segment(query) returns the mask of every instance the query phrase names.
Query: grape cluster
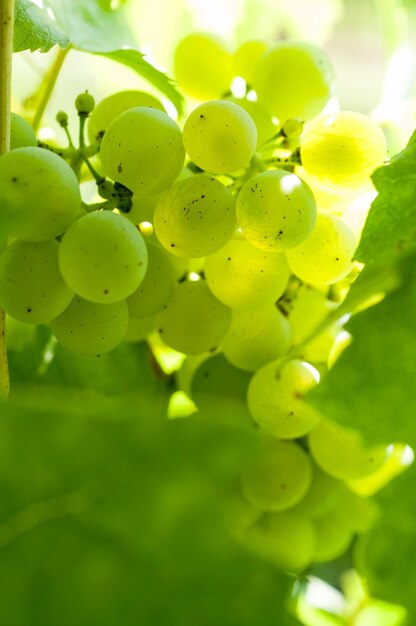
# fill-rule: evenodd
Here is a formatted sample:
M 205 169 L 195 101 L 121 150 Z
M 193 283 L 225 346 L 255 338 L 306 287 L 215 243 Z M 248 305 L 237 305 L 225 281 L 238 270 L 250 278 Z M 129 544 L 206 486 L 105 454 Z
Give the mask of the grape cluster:
M 311 563 L 334 559 L 347 549 L 356 533 L 366 530 L 375 516 L 373 503 L 357 494 L 371 491 L 371 479 L 386 463 L 386 448 L 366 449 L 357 434 L 326 421 L 304 398 L 339 355 L 347 340 L 339 322 L 324 322 L 343 299 L 360 268 L 353 262 L 359 234 L 343 217 L 347 204 L 368 189 L 370 173 L 387 158 L 384 136 L 376 124 L 360 113 L 325 110 L 334 94 L 333 68 L 324 51 L 302 42 L 284 41 L 271 45 L 261 41 L 246 42 L 233 55 L 219 38 L 199 33 L 182 40 L 175 53 L 175 73 L 181 87 L 191 98 L 208 101 L 195 103 L 181 129 L 155 97 L 139 91 L 122 91 L 102 100 L 96 108 L 90 94 L 81 94 L 76 102 L 81 128 L 79 148 L 39 145 L 30 126 L 16 114 L 12 119 L 11 151 L 0 158 L 1 228 L 8 234 L 9 244 L 0 256 L 0 304 L 18 323 L 49 324 L 59 345 L 80 355 L 92 357 L 111 351 L 122 341 L 148 340 L 153 349 L 181 353 L 182 367 L 176 374 L 177 386 L 194 401 L 201 415 L 216 417 L 218 407 L 234 424 L 251 430 L 259 443 L 251 462 L 243 470 L 234 532 L 245 546 L 286 570 L 300 571 Z M 97 184 L 97 203 L 82 202 L 79 179 L 83 170 L 91 172 Z M 238 99 L 230 91 L 235 76 L 245 81 L 246 96 Z M 67 133 L 67 114 L 59 113 L 57 119 Z M 83 131 L 86 121 L 90 145 L 84 144 Z

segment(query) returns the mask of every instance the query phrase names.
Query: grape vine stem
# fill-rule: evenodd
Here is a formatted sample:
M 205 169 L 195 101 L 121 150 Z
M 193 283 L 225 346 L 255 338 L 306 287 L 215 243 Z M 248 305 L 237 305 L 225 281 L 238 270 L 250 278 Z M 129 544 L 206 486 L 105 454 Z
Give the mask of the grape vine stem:
M 10 126 L 11 92 L 12 60 L 13 46 L 14 6 L 14 0 L 1 0 L 0 3 L 0 155 L 6 153 L 10 148 Z M 9 376 L 6 343 L 6 334 L 5 311 L 0 308 L 0 398 L 7 398 L 9 391 Z
M 41 87 L 41 92 L 42 94 L 36 111 L 31 125 L 36 132 L 38 130 L 48 103 L 56 83 L 60 71 L 64 61 L 70 49 L 69 45 L 65 50 L 59 49 L 51 66 L 44 78 Z

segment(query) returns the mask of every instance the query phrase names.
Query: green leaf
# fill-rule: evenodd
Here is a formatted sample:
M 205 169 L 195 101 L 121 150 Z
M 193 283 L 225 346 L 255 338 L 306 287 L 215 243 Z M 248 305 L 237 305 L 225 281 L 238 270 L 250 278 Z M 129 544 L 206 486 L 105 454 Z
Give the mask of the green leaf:
M 81 50 L 92 52 L 102 52 L 115 50 L 124 46 L 134 47 L 136 43 L 123 7 L 113 11 L 110 3 L 105 3 L 99 0 L 44 0 L 44 5 L 48 7 L 53 13 L 59 26 L 69 37 L 73 46 Z
M 362 432 L 368 442 L 406 442 L 416 448 L 416 397 L 414 391 L 416 376 L 416 254 L 400 261 L 401 284 L 379 304 L 356 315 L 347 326 L 353 337 L 352 345 L 345 351 L 328 375 L 310 396 L 311 401 L 329 418 Z M 414 523 L 416 512 L 416 472 L 414 467 L 380 493 L 378 499 L 382 507 L 382 514 L 375 525 L 359 544 L 358 555 L 358 565 L 368 578 L 372 594 L 392 602 L 403 603 L 416 617 L 416 599 L 414 592 L 416 585 L 416 537 Z
M 173 103 L 179 114 L 183 112 L 183 97 L 178 91 L 175 86 L 175 82 L 162 72 L 145 60 L 143 54 L 136 50 L 130 49 L 122 49 L 104 53 L 96 53 L 122 64 L 132 69 L 145 79 L 162 93 Z
M 70 43 L 69 37 L 57 27 L 56 23 L 49 17 L 47 13 L 29 0 L 16 0 L 15 9 L 14 40 L 13 48 L 15 53 L 25 50 L 47 52 L 56 44 L 65 49 Z
M 141 397 L 152 373 L 145 361 L 146 346 L 133 346 L 119 352 L 113 363 L 111 355 L 104 366 L 94 361 L 78 360 L 60 352 L 49 373 L 41 376 L 49 393 L 55 380 L 55 401 L 59 411 L 45 410 L 42 384 L 23 385 L 0 409 L 0 576 L 3 582 L 0 589 L 2 620 L 8 626 L 42 626 L 53 623 L 62 626 L 137 626 L 196 626 L 287 626 L 299 624 L 285 609 L 293 581 L 243 550 L 229 533 L 233 496 L 239 492 L 239 475 L 254 444 L 253 436 L 187 419 L 169 421 L 162 417 L 156 395 L 160 390 L 160 383 L 155 384 L 153 399 Z M 79 402 L 74 409 L 69 384 L 80 393 L 90 388 L 110 402 L 118 397 L 118 419 L 103 419 L 113 412 L 91 414 L 90 407 Z M 136 399 L 142 398 L 142 408 L 133 415 L 131 408 L 132 397 L 124 393 L 136 375 L 142 376 Z M 31 407 L 22 408 L 21 396 L 29 392 Z
M 416 240 L 416 135 L 415 132 L 409 142 L 408 146 L 387 165 L 376 170 L 372 178 L 379 195 L 372 204 L 356 255 L 357 259 L 365 263 L 372 262 L 386 256 L 399 255 L 404 251 L 415 248 Z

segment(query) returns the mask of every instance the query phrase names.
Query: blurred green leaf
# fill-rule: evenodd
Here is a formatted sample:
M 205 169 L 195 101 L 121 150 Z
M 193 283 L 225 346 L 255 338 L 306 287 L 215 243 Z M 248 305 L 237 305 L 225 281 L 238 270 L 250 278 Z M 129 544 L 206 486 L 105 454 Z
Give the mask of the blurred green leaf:
M 47 52 L 55 45 L 59 45 L 64 50 L 70 43 L 69 37 L 57 27 L 56 23 L 49 17 L 47 13 L 29 0 L 16 0 L 15 9 L 14 40 L 14 52 L 19 52 L 25 50 Z

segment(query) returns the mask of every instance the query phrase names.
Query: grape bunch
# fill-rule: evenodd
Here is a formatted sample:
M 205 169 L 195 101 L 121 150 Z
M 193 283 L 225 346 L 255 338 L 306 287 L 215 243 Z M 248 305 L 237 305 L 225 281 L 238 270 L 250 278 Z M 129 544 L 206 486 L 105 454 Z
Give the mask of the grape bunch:
M 232 532 L 246 547 L 285 570 L 300 572 L 312 563 L 334 559 L 348 549 L 355 535 L 369 528 L 378 511 L 368 497 L 397 470 L 397 455 L 383 446 L 367 449 L 357 433 L 330 423 L 307 401 L 307 395 L 326 373 L 349 341 L 334 313 L 361 269 L 353 259 L 365 215 L 354 220 L 349 205 L 371 189 L 370 173 L 386 159 L 386 143 L 381 129 L 362 113 L 337 110 L 332 65 L 323 50 L 298 41 L 248 41 L 232 54 L 221 40 L 207 34 L 193 34 L 178 45 L 174 60 L 176 79 L 189 98 L 189 115 L 180 126 L 153 95 L 138 91 L 121 91 L 96 104 L 88 92 L 75 99 L 80 125 L 80 146 L 75 147 L 69 135 L 67 113 L 58 113 L 57 120 L 70 140 L 66 148 L 38 142 L 32 129 L 17 113 L 12 116 L 11 151 L 0 158 L 0 228 L 8 241 L 0 256 L 0 304 L 15 323 L 49 324 L 58 345 L 83 357 L 94 358 L 112 350 L 123 341 L 147 341 L 156 355 L 177 355 L 176 385 L 207 419 L 222 416 L 236 427 L 249 429 L 257 443 L 255 454 L 243 472 Z M 81 196 L 88 178 L 96 182 L 94 202 L 86 203 Z M 237 76 L 245 92 L 237 98 L 232 89 Z

